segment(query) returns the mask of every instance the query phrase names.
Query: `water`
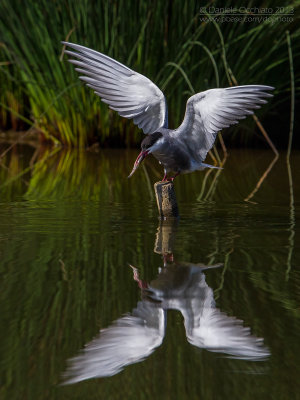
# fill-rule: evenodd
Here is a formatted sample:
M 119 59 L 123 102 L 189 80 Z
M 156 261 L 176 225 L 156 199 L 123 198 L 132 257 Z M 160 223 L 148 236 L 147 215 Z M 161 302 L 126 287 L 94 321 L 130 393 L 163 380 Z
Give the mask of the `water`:
M 299 368 L 300 303 L 299 204 L 300 186 L 298 176 L 300 153 L 294 153 L 290 162 L 294 185 L 290 186 L 284 154 L 272 165 L 273 157 L 269 151 L 231 151 L 222 171 L 212 171 L 208 177 L 202 172 L 176 178 L 175 185 L 181 217 L 177 224 L 161 224 L 158 219 L 152 186 L 162 173 L 154 160 L 149 160 L 130 180 L 126 179 L 138 152 L 122 150 L 103 151 L 96 154 L 45 149 L 36 150 L 23 146 L 8 154 L 0 171 L 1 184 L 0 231 L 1 277 L 1 399 L 300 399 Z M 269 166 L 270 170 L 258 190 L 253 192 L 260 179 Z

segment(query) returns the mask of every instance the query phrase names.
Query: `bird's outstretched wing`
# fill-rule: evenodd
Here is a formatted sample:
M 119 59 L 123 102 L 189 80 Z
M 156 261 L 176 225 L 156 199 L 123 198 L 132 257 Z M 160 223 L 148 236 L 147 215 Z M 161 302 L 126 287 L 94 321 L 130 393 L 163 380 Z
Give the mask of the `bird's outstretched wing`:
M 268 348 L 264 346 L 263 339 L 252 335 L 249 328 L 243 326 L 243 321 L 237 319 L 229 316 L 222 312 L 213 305 L 202 304 L 202 309 L 198 310 L 195 308 L 200 304 L 196 299 L 192 302 L 192 306 L 188 318 L 185 314 L 185 323 L 187 339 L 194 346 L 207 349 L 208 351 L 227 354 L 228 357 L 246 360 L 258 361 L 267 359 L 270 355 Z
M 152 353 L 156 347 L 160 346 L 163 340 L 165 332 L 165 311 L 154 303 L 146 302 L 139 302 L 137 308 L 133 310 L 132 315 L 127 315 L 115 321 L 112 325 L 105 329 L 101 330 L 99 335 L 91 342 L 85 345 L 80 354 L 69 360 L 69 365 L 67 370 L 64 375 L 64 384 L 70 384 L 97 377 L 106 377 L 115 375 L 128 365 L 142 361 Z
M 214 143 L 217 133 L 222 129 L 234 124 L 238 123 L 240 119 L 244 119 L 248 115 L 253 113 L 252 109 L 256 109 L 267 102 L 265 98 L 273 97 L 268 91 L 275 89 L 271 86 L 259 85 L 247 85 L 216 89 L 212 89 L 198 93 L 189 98 L 187 102 L 185 116 L 183 121 L 179 128 L 173 133 L 183 140 L 184 140 L 197 160 L 203 161 Z
M 200 271 L 194 272 L 181 298 L 177 298 L 176 307 L 183 314 L 187 340 L 193 345 L 197 347 L 206 349 L 209 351 L 227 354 L 228 357 L 255 361 L 264 360 L 270 356 L 270 352 L 264 345 L 262 339 L 252 335 L 249 328 L 243 326 L 243 321 L 239 320 L 234 317 L 229 316 L 222 312 L 216 307 L 213 290 L 206 284 L 205 275 Z
M 118 112 L 122 117 L 133 118 L 133 122 L 141 128 L 145 134 L 151 134 L 161 127 L 167 128 L 167 106 L 165 98 L 161 90 L 148 78 L 134 71 L 115 60 L 105 55 L 91 49 L 73 43 L 65 42 L 61 42 L 65 45 L 77 51 L 65 50 L 65 53 L 74 58 L 68 61 L 77 66 L 76 70 L 81 74 L 80 79 L 84 81 L 89 87 L 93 89 L 103 102 L 108 104 L 110 108 Z

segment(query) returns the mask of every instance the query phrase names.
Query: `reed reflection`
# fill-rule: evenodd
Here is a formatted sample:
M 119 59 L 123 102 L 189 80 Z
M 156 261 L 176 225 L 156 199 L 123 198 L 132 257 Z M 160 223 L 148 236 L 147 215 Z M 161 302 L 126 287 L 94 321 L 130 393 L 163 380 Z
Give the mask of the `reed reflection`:
M 177 310 L 183 315 L 186 337 L 189 343 L 199 348 L 220 353 L 227 357 L 245 360 L 257 361 L 266 359 L 270 354 L 268 350 L 263 344 L 263 340 L 252 335 L 249 328 L 243 327 L 243 321 L 227 315 L 216 307 L 213 289 L 206 283 L 206 274 L 213 268 L 221 268 L 223 264 L 208 265 L 183 262 L 175 262 L 173 254 L 173 246 L 176 229 L 176 221 L 163 221 L 158 228 L 155 244 L 154 251 L 162 255 L 163 265 L 159 268 L 157 277 L 149 282 L 142 280 L 137 267 L 130 265 L 133 274 L 133 278 L 137 283 L 141 291 L 141 299 L 131 313 L 116 320 L 107 329 L 102 329 L 97 337 L 85 346 L 81 353 L 69 361 L 69 366 L 65 374 L 65 383 L 69 384 L 92 378 L 113 376 L 119 372 L 128 365 L 139 362 L 149 356 L 156 348 L 162 344 L 166 330 L 168 310 Z

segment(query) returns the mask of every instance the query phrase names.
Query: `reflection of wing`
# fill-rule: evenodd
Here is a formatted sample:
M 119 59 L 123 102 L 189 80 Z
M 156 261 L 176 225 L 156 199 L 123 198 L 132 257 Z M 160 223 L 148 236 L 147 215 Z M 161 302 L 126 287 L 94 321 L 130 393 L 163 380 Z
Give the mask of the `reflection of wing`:
M 243 327 L 242 322 L 244 322 L 228 316 L 215 307 L 215 303 L 213 295 L 213 290 L 206 284 L 204 274 L 201 273 L 196 280 L 196 275 L 194 275 L 193 285 L 190 285 L 188 299 L 184 302 L 179 301 L 177 305 L 184 317 L 187 338 L 190 343 L 198 347 L 207 349 L 209 351 L 225 353 L 235 358 L 250 360 L 258 360 L 266 358 L 271 354 L 268 351 L 263 345 L 262 339 L 252 336 L 249 328 Z
M 157 280 L 152 282 L 150 288 L 155 294 L 155 298 L 161 301 L 161 304 L 164 309 L 175 309 L 180 311 L 184 318 L 187 340 L 192 344 L 200 348 L 206 349 L 210 351 L 224 353 L 235 358 L 251 360 L 261 360 L 269 356 L 269 352 L 263 345 L 263 340 L 251 335 L 249 328 L 243 327 L 242 322 L 233 317 L 228 316 L 217 309 L 215 304 L 213 290 L 207 285 L 203 271 L 206 266 L 202 265 L 182 263 L 167 267 Z M 207 267 L 208 268 L 218 267 L 216 266 Z
M 158 306 L 149 302 L 139 302 L 137 308 L 133 311 L 132 315 L 125 316 L 117 320 L 108 328 L 101 331 L 99 336 L 97 337 L 85 347 L 82 353 L 70 360 L 70 364 L 65 376 L 66 380 L 65 383 L 74 383 L 91 378 L 112 376 L 121 371 L 127 365 L 140 361 L 151 354 L 155 348 L 161 344 L 165 333 L 165 312 Z

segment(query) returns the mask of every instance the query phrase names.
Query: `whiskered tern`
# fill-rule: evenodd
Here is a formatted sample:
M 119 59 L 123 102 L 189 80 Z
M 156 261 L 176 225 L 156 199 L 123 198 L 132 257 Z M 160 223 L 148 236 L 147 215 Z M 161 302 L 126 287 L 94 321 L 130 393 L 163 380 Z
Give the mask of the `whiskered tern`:
M 217 168 L 204 163 L 207 154 L 214 144 L 218 131 L 237 123 L 262 105 L 266 103 L 266 98 L 273 97 L 269 92 L 275 88 L 264 85 L 249 85 L 211 89 L 195 94 L 188 99 L 184 119 L 181 125 L 176 129 L 168 129 L 168 115 L 166 99 L 163 93 L 152 81 L 117 61 L 99 52 L 77 44 L 66 42 L 61 42 L 75 51 L 65 50 L 65 53 L 74 58 L 68 60 L 76 66 L 76 71 L 81 74 L 80 79 L 86 83 L 110 108 L 118 112 L 120 116 L 131 119 L 147 135 L 141 143 L 141 151 L 136 160 L 129 176 L 130 178 L 147 155 L 151 154 L 163 165 L 164 171 L 163 181 L 172 180 L 181 173 L 187 173 L 206 168 Z M 175 173 L 174 177 L 166 178 L 170 171 Z

